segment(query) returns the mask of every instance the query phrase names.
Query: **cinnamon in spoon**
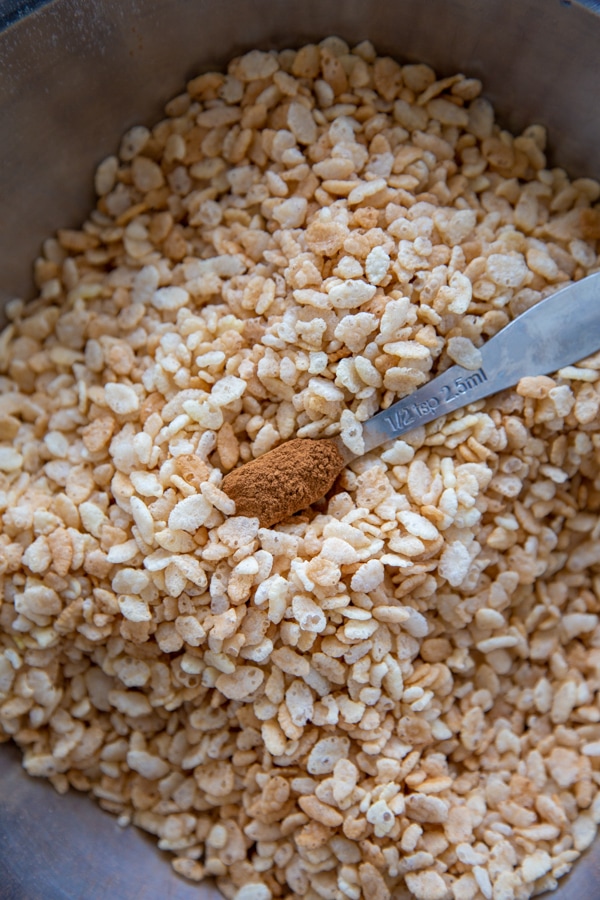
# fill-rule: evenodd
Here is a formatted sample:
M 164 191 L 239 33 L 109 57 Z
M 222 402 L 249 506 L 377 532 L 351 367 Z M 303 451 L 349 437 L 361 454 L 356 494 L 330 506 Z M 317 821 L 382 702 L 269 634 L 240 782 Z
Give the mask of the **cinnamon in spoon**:
M 221 488 L 236 504 L 237 515 L 259 518 L 261 527 L 270 527 L 300 510 L 305 509 L 325 495 L 347 462 L 333 440 L 325 439 L 317 440 L 296 438 L 280 445 L 263 456 L 251 461 L 229 473 L 222 482 Z

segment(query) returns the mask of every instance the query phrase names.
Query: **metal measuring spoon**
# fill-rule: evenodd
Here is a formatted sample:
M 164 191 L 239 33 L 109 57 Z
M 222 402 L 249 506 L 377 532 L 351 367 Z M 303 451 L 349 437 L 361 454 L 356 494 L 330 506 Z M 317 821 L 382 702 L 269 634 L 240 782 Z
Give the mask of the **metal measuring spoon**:
M 524 377 L 546 375 L 585 358 L 600 349 L 600 272 L 560 289 L 520 315 L 480 348 L 481 364 L 475 371 L 456 364 L 412 393 L 363 423 L 362 432 L 365 453 L 420 426 L 516 384 Z M 235 502 L 238 515 L 257 516 L 264 527 L 269 527 L 314 503 L 329 491 L 343 467 L 358 456 L 345 446 L 340 437 L 319 440 L 297 439 L 285 443 L 231 472 L 223 479 L 222 488 Z

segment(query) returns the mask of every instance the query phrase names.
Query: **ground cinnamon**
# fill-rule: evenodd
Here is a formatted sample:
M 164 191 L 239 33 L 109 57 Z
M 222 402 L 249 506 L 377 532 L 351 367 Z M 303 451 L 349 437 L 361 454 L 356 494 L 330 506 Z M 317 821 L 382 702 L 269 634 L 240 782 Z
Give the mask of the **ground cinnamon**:
M 275 448 L 257 459 L 245 464 L 229 473 L 224 479 L 221 486 L 224 492 L 236 502 L 236 514 L 258 518 L 262 527 L 269 527 L 307 507 L 325 495 L 346 463 L 335 443 L 329 440 L 294 439 Z

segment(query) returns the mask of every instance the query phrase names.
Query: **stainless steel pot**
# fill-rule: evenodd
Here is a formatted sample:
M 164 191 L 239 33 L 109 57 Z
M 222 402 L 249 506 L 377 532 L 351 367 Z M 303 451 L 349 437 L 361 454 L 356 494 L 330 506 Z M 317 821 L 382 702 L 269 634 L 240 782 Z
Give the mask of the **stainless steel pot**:
M 29 294 L 31 265 L 41 241 L 58 227 L 78 225 L 91 206 L 93 167 L 116 147 L 120 136 L 131 124 L 158 120 L 163 103 L 181 89 L 186 79 L 250 48 L 294 46 L 335 33 L 352 43 L 369 37 L 380 51 L 407 61 L 427 61 L 442 75 L 461 71 L 484 80 L 485 91 L 506 127 L 515 131 L 534 121 L 547 125 L 554 162 L 573 174 L 600 177 L 600 107 L 597 102 L 600 67 L 600 4 L 597 0 L 327 0 L 85 0 L 51 0 L 45 3 L 0 0 L 0 301 Z M 174 875 L 152 840 L 131 829 L 122 830 L 86 798 L 72 794 L 59 798 L 48 784 L 25 776 L 14 747 L 0 746 L 0 900 L 104 900 L 209 898 L 218 896 L 213 887 L 191 885 Z M 600 846 L 599 841 L 552 896 L 559 900 L 600 898 Z

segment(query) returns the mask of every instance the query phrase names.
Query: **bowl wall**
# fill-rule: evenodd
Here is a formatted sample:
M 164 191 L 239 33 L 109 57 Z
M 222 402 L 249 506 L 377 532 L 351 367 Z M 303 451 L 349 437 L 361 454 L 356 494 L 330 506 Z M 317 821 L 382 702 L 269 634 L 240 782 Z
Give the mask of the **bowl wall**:
M 380 51 L 407 61 L 428 62 L 442 75 L 461 71 L 484 80 L 485 91 L 504 125 L 514 132 L 536 121 L 548 127 L 554 162 L 576 175 L 600 176 L 600 108 L 597 103 L 600 3 L 593 0 L 362 0 L 90 0 L 52 0 L 0 32 L 0 195 L 4 212 L 0 219 L 0 301 L 31 293 L 30 268 L 42 240 L 58 227 L 77 226 L 91 205 L 93 166 L 114 150 L 121 134 L 133 124 L 157 121 L 165 101 L 182 89 L 186 79 L 250 48 L 296 46 L 334 33 L 353 43 L 369 37 Z M 37 4 L 8 2 L 8 9 L 29 8 Z

